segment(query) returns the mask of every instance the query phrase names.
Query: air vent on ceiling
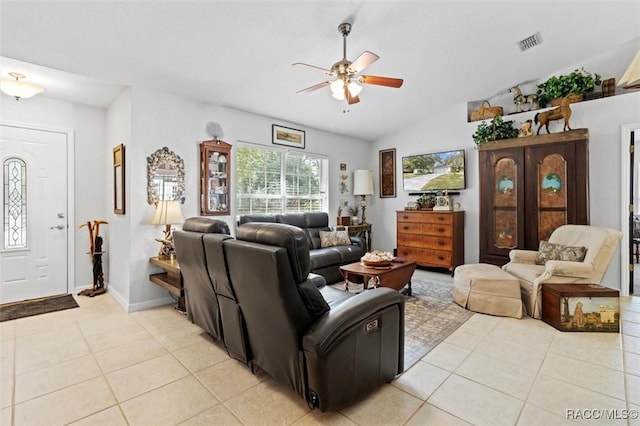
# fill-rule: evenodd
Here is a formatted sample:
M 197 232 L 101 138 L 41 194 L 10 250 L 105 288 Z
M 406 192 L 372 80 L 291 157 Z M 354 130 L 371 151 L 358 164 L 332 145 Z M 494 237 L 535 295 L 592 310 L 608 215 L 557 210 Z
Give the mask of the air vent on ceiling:
M 525 51 L 541 43 L 542 43 L 543 40 L 542 40 L 540 32 L 536 32 L 536 33 L 518 42 L 521 51 Z

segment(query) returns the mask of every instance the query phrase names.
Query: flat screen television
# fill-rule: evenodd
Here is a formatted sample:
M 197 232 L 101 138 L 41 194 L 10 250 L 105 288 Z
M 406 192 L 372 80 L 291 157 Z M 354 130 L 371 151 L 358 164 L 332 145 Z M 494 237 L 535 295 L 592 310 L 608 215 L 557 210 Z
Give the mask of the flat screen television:
M 425 192 L 434 192 L 448 190 L 460 190 L 466 188 L 465 169 L 465 153 L 464 149 L 408 156 L 402 158 L 403 184 L 404 191 Z

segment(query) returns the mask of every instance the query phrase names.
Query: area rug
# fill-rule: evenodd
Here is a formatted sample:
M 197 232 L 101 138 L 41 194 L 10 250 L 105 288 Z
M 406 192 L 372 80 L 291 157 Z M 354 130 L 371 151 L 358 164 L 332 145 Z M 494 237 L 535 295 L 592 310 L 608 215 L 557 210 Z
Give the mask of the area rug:
M 30 300 L 8 304 L 0 305 L 0 322 L 1 322 L 58 311 L 74 308 L 79 306 L 72 295 L 64 295 L 38 299 Z
M 412 296 L 405 296 L 405 331 L 404 364 L 405 371 L 411 367 L 469 319 L 474 314 L 453 302 L 453 278 L 447 273 L 443 273 L 417 269 L 412 277 Z M 349 291 L 356 292 L 362 290 L 362 285 L 354 284 L 349 286 Z M 345 284 L 333 284 L 338 288 L 343 289 Z

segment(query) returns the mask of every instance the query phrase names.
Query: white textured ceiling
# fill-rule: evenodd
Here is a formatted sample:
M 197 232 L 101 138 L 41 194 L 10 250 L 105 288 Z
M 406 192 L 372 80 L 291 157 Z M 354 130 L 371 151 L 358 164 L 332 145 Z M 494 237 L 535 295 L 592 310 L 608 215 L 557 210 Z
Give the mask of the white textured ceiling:
M 465 1 L 310 1 L 10 1 L 0 0 L 0 71 L 3 77 L 10 71 L 24 72 L 30 81 L 46 88 L 45 96 L 104 107 L 126 86 L 145 85 L 191 98 L 367 140 L 379 139 L 453 104 L 489 97 L 522 81 L 535 80 L 619 48 L 640 38 L 640 1 Z M 326 80 L 323 74 L 291 67 L 291 63 L 302 62 L 326 68 L 342 58 L 342 40 L 336 26 L 345 21 L 354 23 L 348 42 L 348 59 L 353 60 L 365 49 L 378 54 L 381 59 L 367 68 L 365 74 L 404 78 L 402 89 L 365 85 L 359 104 L 350 106 L 348 114 L 343 112 L 347 105 L 332 98 L 328 88 L 305 95 L 296 95 L 296 91 Z M 523 53 L 515 42 L 540 30 L 544 43 Z

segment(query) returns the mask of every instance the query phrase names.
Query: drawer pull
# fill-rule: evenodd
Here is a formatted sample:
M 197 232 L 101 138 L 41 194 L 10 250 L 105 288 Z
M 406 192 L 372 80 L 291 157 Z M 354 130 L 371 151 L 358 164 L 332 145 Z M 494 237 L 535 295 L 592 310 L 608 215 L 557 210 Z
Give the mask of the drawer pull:
M 443 228 L 438 228 L 437 231 L 441 233 L 445 232 L 445 229 Z
M 441 246 L 444 246 L 446 243 L 444 241 L 440 240 L 439 240 L 437 244 Z
M 442 216 L 438 216 L 437 219 L 437 220 L 444 221 L 445 219 L 446 218 Z
M 410 216 L 405 216 L 407 215 L 403 216 L 403 219 L 407 220 L 409 217 Z
M 404 226 L 403 228 L 404 230 L 408 230 L 410 228 L 408 226 Z
M 438 256 L 439 261 L 440 260 L 444 260 L 445 259 L 444 256 L 440 255 L 441 256 Z

